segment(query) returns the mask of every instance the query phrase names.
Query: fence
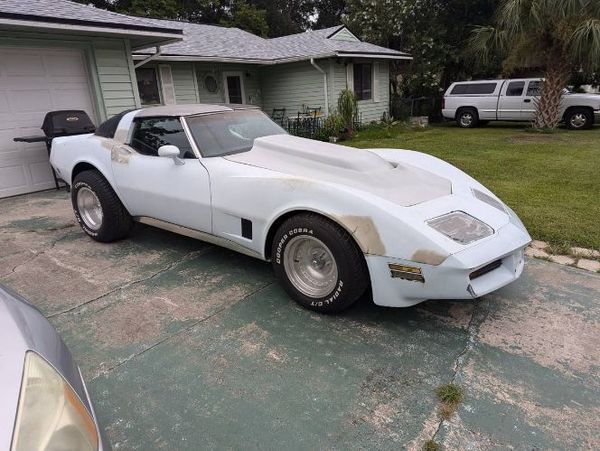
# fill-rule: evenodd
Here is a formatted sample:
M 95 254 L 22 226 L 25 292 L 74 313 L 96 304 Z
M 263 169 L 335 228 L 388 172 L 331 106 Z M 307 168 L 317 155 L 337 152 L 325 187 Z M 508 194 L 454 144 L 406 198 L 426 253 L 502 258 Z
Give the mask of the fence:
M 291 134 L 297 136 L 313 139 L 320 136 L 323 130 L 324 118 L 318 117 L 314 118 L 291 119 L 287 118 L 283 120 L 282 126 Z
M 278 123 L 289 133 L 296 136 L 312 139 L 319 139 L 327 141 L 329 138 L 329 131 L 325 130 L 324 127 L 325 117 L 321 116 L 318 117 L 285 118 Z M 354 130 L 358 130 L 361 128 L 362 116 L 359 112 L 359 115 L 356 119 L 354 125 Z
M 430 121 L 434 121 L 441 120 L 442 98 L 435 97 L 402 98 L 397 96 L 393 96 L 390 101 L 390 114 L 393 119 L 398 120 L 405 120 L 415 116 L 427 116 Z

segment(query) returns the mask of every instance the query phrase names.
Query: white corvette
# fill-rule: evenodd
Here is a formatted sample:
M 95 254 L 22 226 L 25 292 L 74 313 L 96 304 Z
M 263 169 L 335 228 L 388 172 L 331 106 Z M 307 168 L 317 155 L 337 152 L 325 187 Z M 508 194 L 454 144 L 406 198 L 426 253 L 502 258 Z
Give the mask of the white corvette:
M 404 307 L 429 299 L 460 299 L 480 297 L 517 279 L 524 269 L 524 249 L 530 241 L 530 236 L 515 213 L 482 185 L 458 169 L 432 156 L 412 151 L 392 149 L 361 150 L 290 136 L 258 109 L 216 105 L 154 107 L 122 113 L 102 124 L 94 134 L 55 138 L 52 143 L 51 163 L 61 178 L 71 185 L 72 202 L 77 220 L 88 235 L 105 243 L 126 237 L 134 220 L 224 246 L 272 263 L 275 273 L 289 294 L 303 306 L 321 312 L 337 312 L 351 306 L 370 288 L 376 305 Z

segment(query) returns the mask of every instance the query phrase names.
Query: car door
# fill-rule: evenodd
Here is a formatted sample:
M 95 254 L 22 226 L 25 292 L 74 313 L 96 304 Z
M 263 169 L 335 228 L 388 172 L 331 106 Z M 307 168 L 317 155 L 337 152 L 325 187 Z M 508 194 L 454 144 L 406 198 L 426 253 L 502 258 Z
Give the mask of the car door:
M 149 117 L 134 120 L 128 144 L 117 146 L 113 151 L 112 165 L 114 175 L 120 194 L 130 213 L 134 216 L 149 217 L 211 234 L 211 211 L 209 174 L 204 166 L 194 153 L 192 146 L 179 118 L 175 117 Z M 180 150 L 180 159 L 177 163 L 174 158 L 158 156 L 158 148 L 164 145 L 176 145 Z
M 525 81 L 519 80 L 521 81 L 511 81 L 505 84 L 498 103 L 498 120 L 521 120 L 521 113 L 524 97 Z
M 524 98 L 521 112 L 521 116 L 523 120 L 531 121 L 534 119 L 535 113 L 537 109 L 537 103 L 539 99 L 541 88 L 542 82 L 539 80 L 530 80 L 527 85 L 527 87 Z

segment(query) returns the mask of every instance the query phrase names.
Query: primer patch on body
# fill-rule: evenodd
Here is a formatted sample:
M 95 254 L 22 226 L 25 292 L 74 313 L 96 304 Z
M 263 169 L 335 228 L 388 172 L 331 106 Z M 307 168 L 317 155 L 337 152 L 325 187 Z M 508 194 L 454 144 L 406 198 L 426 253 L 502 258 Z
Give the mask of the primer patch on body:
M 384 256 L 386 252 L 384 243 L 383 243 L 375 225 L 370 217 L 348 215 L 339 217 L 340 222 L 350 231 L 357 241 L 362 251 L 366 254 Z
M 442 263 L 450 255 L 446 254 L 440 254 L 436 252 L 431 250 L 420 249 L 415 251 L 410 260 L 415 262 L 427 264 L 431 265 L 436 266 Z
M 128 128 L 118 128 L 115 133 L 114 138 L 114 140 L 120 143 L 125 143 L 127 139 L 129 130 Z
M 124 164 L 128 164 L 129 162 L 130 154 L 128 154 L 122 151 L 117 147 L 113 147 L 111 151 L 111 160 L 117 163 Z

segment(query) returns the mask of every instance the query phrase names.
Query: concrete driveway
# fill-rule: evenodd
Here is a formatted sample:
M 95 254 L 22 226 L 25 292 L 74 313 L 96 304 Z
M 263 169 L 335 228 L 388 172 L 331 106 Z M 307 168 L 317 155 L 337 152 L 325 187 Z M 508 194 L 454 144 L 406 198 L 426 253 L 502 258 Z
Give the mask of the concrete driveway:
M 67 193 L 54 191 L 0 200 L 0 281 L 24 295 L 40 308 L 61 333 L 79 363 L 88 382 L 98 415 L 115 449 L 348 449 L 418 449 L 431 437 L 448 449 L 600 449 L 600 275 L 532 259 L 519 282 L 475 302 L 428 302 L 410 309 L 384 309 L 366 301 L 343 316 L 320 316 L 300 308 L 287 297 L 274 280 L 270 265 L 200 242 L 139 225 L 130 239 L 114 244 L 99 244 L 87 238 L 75 223 Z M 453 381 L 465 389 L 465 397 L 451 421 L 440 422 L 434 388 Z

